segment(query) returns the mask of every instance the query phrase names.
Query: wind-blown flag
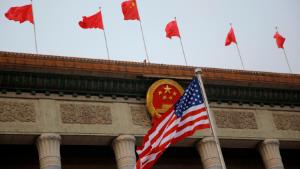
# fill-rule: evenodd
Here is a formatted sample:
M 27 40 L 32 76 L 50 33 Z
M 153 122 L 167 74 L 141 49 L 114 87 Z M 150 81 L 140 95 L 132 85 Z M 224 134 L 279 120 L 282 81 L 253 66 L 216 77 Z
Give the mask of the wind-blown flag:
M 90 16 L 84 16 L 82 17 L 82 21 L 79 21 L 79 26 L 84 29 L 93 28 L 105 29 L 104 28 L 103 22 L 102 15 L 101 11 L 100 11 L 95 14 Z
M 136 0 L 127 0 L 123 2 L 122 3 L 121 5 L 124 18 L 124 20 L 140 20 L 140 18 L 137 6 Z
M 232 43 L 236 43 L 237 44 L 236 38 L 234 32 L 233 28 L 231 27 L 229 32 L 228 33 L 226 38 L 225 45 L 226 46 L 230 45 Z
M 26 21 L 28 21 L 33 24 L 34 23 L 33 18 L 32 5 L 30 4 L 28 5 L 27 5 L 16 7 L 12 7 L 5 13 L 5 17 L 10 20 L 16 21 L 22 23 Z
M 199 83 L 196 76 L 185 91 L 182 97 L 178 100 L 176 104 L 174 105 L 155 122 L 152 127 L 144 137 L 143 140 L 142 146 L 137 148 L 137 152 L 139 156 L 139 158 L 136 164 L 136 169 L 150 169 L 166 149 L 166 148 L 188 136 L 192 135 L 195 131 L 201 129 L 210 128 L 210 122 L 209 122 L 207 110 L 205 106 Z
M 180 38 L 180 35 L 176 20 L 169 22 L 166 26 L 165 30 L 166 34 L 166 37 L 171 39 L 173 36 L 176 36 Z
M 280 35 L 278 31 L 277 30 L 273 37 L 275 38 L 276 42 L 278 48 L 282 48 L 283 50 L 284 46 L 285 38 L 284 37 Z

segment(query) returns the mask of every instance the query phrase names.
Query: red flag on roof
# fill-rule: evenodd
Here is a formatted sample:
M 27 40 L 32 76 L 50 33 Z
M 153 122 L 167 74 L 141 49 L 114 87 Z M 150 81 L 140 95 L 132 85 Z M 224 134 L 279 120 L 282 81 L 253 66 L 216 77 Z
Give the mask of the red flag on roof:
M 231 27 L 229 32 L 228 33 L 226 38 L 225 45 L 226 46 L 230 45 L 232 43 L 236 43 L 237 44 L 236 38 L 234 32 L 233 28 Z
M 285 38 L 284 37 L 280 35 L 278 31 L 277 30 L 273 37 L 275 38 L 277 46 L 279 47 L 277 48 L 282 48 L 283 50 L 284 46 Z
M 122 11 L 124 16 L 124 20 L 140 20 L 140 19 L 137 6 L 136 0 L 127 0 L 123 2 L 122 1 L 121 8 L 122 6 Z
M 30 4 L 28 5 L 27 5 L 16 7 L 12 7 L 5 13 L 5 17 L 10 20 L 16 21 L 22 23 L 26 21 L 29 21 L 30 23 L 34 23 L 33 18 L 32 5 Z
M 165 30 L 166 34 L 166 37 L 171 39 L 173 36 L 176 36 L 180 38 L 180 35 L 176 20 L 169 22 L 166 26 Z
M 82 17 L 82 21 L 79 22 L 79 26 L 84 29 L 93 28 L 105 29 L 104 28 L 103 22 L 102 15 L 101 11 L 100 11 L 95 14 L 90 16 L 84 16 Z

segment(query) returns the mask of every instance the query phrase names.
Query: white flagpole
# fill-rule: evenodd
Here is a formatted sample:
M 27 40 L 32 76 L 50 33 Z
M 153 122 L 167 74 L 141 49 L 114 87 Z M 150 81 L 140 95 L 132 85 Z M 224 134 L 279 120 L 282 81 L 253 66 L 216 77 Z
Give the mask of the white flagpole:
M 204 102 L 207 109 L 209 120 L 210 121 L 212 134 L 214 138 L 217 145 L 218 154 L 221 162 L 222 169 L 226 169 L 226 167 L 222 153 L 220 143 L 217 134 L 216 130 L 214 117 L 213 113 L 210 109 L 207 98 L 205 91 L 205 90 L 201 76 L 202 72 L 202 69 L 200 68 L 196 68 L 195 70 L 195 74 L 197 78 L 201 88 L 201 92 L 204 98 Z
M 104 26 L 103 27 L 104 38 L 105 40 L 106 48 L 108 59 L 109 61 L 110 59 L 110 58 L 108 46 L 107 41 L 106 34 Z M 103 16 L 101 12 L 102 18 L 102 23 L 104 19 L 103 20 Z M 101 7 L 99 7 L 100 13 L 101 11 Z
M 33 0 L 31 0 L 32 7 L 33 21 L 34 32 L 35 44 L 35 50 L 37 55 L 38 53 L 37 41 L 36 32 L 36 28 L 35 24 L 36 24 L 34 15 L 33 4 Z
M 289 63 L 286 53 L 284 48 L 281 49 L 283 49 L 283 53 L 284 53 L 287 64 L 289 69 L 290 73 L 292 73 L 292 70 Z
M 292 70 L 289 63 L 288 58 L 286 54 L 285 48 L 282 48 L 285 58 L 286 61 L 289 69 L 290 73 L 292 73 Z M 278 33 L 278 27 L 276 26 L 275 28 Z
M 237 51 L 240 58 L 241 64 L 244 71 L 245 69 L 244 64 L 242 58 L 239 48 L 237 41 L 235 44 L 236 44 Z M 232 28 L 232 23 L 229 23 L 231 28 Z
M 146 45 L 144 34 L 142 25 L 142 21 L 140 17 L 139 19 L 140 27 L 142 35 L 143 45 L 144 43 L 144 48 L 146 56 L 148 62 L 150 63 L 149 57 Z M 136 1 L 136 6 L 139 14 L 139 11 L 138 6 Z
M 239 48 L 237 43 L 236 42 L 236 47 L 239 55 L 242 66 L 243 70 L 245 70 L 245 69 L 241 55 Z
M 187 67 L 187 61 L 186 56 L 183 45 L 181 37 L 181 34 L 180 37 L 179 37 L 182 50 L 185 62 L 185 63 Z M 175 16 L 174 18 L 176 22 L 177 23 L 177 20 Z M 179 25 L 178 27 L 179 24 L 177 24 L 177 26 L 179 30 Z
M 140 21 L 139 19 L 140 27 L 142 35 L 143 42 L 146 56 L 148 62 L 150 63 L 149 57 L 146 45 L 145 40 L 144 34 L 143 31 L 142 22 L 140 18 Z

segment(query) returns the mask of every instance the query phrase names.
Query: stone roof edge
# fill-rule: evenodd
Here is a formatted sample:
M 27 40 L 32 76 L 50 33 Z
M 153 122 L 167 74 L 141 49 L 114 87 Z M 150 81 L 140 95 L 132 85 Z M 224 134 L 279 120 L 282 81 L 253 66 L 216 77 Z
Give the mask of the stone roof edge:
M 0 51 L 0 56 L 4 54 L 8 55 L 12 55 L 20 57 L 25 57 L 35 59 L 35 58 L 42 59 L 50 59 L 54 60 L 71 61 L 86 62 L 101 63 L 110 64 L 115 65 L 113 64 L 126 65 L 141 66 L 141 67 L 145 66 L 145 63 L 141 62 L 127 61 L 119 61 L 115 60 L 99 59 L 90 58 L 74 57 L 65 56 L 51 55 L 42 54 L 24 53 L 10 52 L 4 51 Z M 262 74 L 270 76 L 271 75 L 276 76 L 280 75 L 291 76 L 300 76 L 300 75 L 296 74 L 283 73 L 279 73 L 263 71 L 251 71 L 247 70 L 229 69 L 216 68 L 206 67 L 201 67 L 204 71 L 215 72 L 221 72 L 240 73 L 252 75 L 262 75 Z M 197 67 L 193 66 L 173 65 L 164 64 L 152 63 L 147 63 L 147 66 L 164 67 L 180 68 L 189 70 L 193 70 Z
M 87 58 L 66 56 L 52 55 L 41 54 L 25 53 L 10 52 L 4 51 L 0 51 L 0 56 L 3 55 L 10 55 L 20 57 L 25 57 L 34 59 L 38 58 L 39 59 L 44 59 L 59 60 L 66 61 L 83 62 L 98 63 L 113 64 L 128 65 L 141 66 L 141 67 L 145 66 L 145 63 L 141 62 L 129 61 L 121 61 L 113 60 L 101 59 Z M 190 66 L 175 65 L 171 65 L 154 63 L 147 63 L 147 65 L 156 66 L 160 66 L 169 67 L 167 66 L 185 69 L 195 68 Z
M 190 66 L 172 65 L 163 64 L 147 63 L 127 61 L 119 61 L 99 59 L 81 58 L 74 57 L 58 56 L 38 54 L 33 54 L 10 52 L 0 52 L 0 64 L 10 62 L 8 61 L 6 62 L 2 60 L 4 56 L 11 59 L 15 57 L 15 62 L 10 64 L 18 66 L 30 66 L 31 64 L 27 62 L 32 59 L 36 59 L 48 61 L 60 61 L 65 62 L 84 63 L 103 64 L 124 67 L 117 70 L 122 69 L 121 72 L 126 73 L 138 74 L 152 77 L 161 76 L 159 77 L 168 76 L 173 76 L 174 78 L 178 77 L 190 79 L 193 74 L 195 67 Z M 294 74 L 278 73 L 266 72 L 254 71 L 250 71 L 227 69 L 215 68 L 201 67 L 203 70 L 203 76 L 204 80 L 212 81 L 216 82 L 221 81 L 236 82 L 241 82 L 249 84 L 253 84 L 257 82 L 263 82 L 267 84 L 271 84 L 276 85 L 278 83 L 291 86 L 296 86 L 300 88 L 300 75 Z M 79 66 L 81 69 L 86 70 L 103 72 L 108 73 L 118 73 L 117 71 L 111 68 L 103 68 L 96 70 L 87 67 L 82 68 Z M 77 66 L 67 68 L 63 65 L 59 65 L 44 66 L 41 64 L 37 65 L 43 68 L 47 67 L 56 68 L 77 70 Z M 24 61 L 23 65 L 18 61 L 16 61 L 19 58 L 24 58 L 29 59 L 28 61 Z M 139 67 L 143 69 L 130 70 L 126 67 L 131 67 Z

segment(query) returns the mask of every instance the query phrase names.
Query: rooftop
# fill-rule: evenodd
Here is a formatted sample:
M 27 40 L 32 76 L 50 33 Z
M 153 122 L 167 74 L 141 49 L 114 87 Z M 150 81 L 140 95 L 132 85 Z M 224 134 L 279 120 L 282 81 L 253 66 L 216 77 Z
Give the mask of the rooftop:
M 0 70 L 4 70 L 26 72 L 39 72 L 65 74 L 97 76 L 128 77 L 128 78 L 138 76 L 146 77 L 163 78 L 186 79 L 191 79 L 194 73 L 195 67 L 174 65 L 159 64 L 135 62 L 119 61 L 70 57 L 43 55 L 7 52 L 0 52 Z M 216 84 L 224 84 L 228 85 L 249 86 L 273 88 L 287 88 L 300 89 L 300 75 L 292 74 L 276 73 L 252 71 L 237 70 L 213 68 L 202 68 L 203 71 L 202 76 L 205 83 Z

